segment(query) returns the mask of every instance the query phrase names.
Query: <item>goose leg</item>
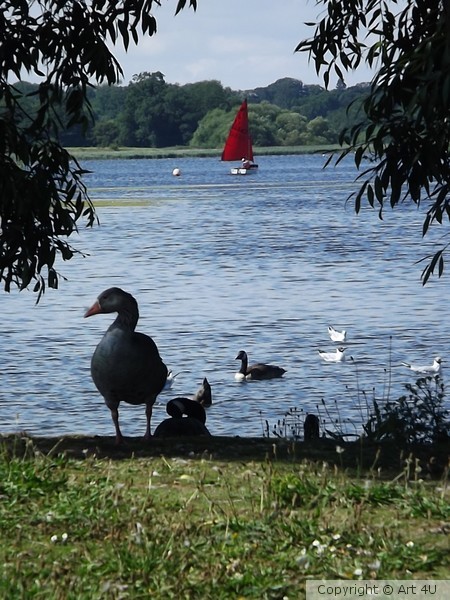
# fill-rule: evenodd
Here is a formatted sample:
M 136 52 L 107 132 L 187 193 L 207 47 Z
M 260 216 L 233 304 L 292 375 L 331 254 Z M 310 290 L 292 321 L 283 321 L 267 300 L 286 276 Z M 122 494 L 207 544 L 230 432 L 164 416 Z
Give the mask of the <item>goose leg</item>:
M 118 408 L 111 408 L 111 416 L 115 427 L 116 433 L 116 444 L 119 445 L 123 443 L 123 438 L 119 425 L 119 421 Z
M 152 437 L 151 435 L 150 422 L 151 424 L 152 411 L 153 403 L 147 403 L 146 406 L 146 419 L 147 423 L 146 432 L 144 436 L 144 440 L 148 440 Z

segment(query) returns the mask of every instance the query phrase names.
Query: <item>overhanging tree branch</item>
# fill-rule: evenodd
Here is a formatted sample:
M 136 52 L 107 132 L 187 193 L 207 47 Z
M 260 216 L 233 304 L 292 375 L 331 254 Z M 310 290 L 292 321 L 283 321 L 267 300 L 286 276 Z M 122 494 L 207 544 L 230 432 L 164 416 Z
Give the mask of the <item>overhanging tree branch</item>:
M 95 210 L 83 181 L 84 169 L 59 143 L 58 136 L 62 129 L 87 126 L 92 117 L 88 96 L 89 87 L 95 83 L 117 84 L 123 74 L 120 65 L 107 46 L 121 40 L 127 49 L 131 38 L 136 44 L 141 36 L 153 36 L 156 32 L 156 21 L 152 13 L 152 5 L 161 3 L 157 0 L 91 0 L 41 0 L 31 3 L 20 0 L 5 0 L 0 6 L 0 278 L 7 292 L 13 286 L 23 290 L 33 282 L 39 300 L 47 285 L 53 288 L 58 286 L 58 274 L 55 268 L 56 259 L 70 260 L 77 252 L 66 240 L 78 230 L 78 221 L 83 218 L 90 227 L 96 222 Z M 26 94 L 13 84 L 25 74 L 40 77 L 38 94 L 39 108 L 31 114 L 26 109 Z M 180 0 L 176 6 L 176 14 L 187 4 L 187 0 Z M 189 6 L 196 9 L 196 0 L 189 0 Z
M 370 157 L 371 165 L 358 179 L 363 182 L 355 197 L 355 208 L 359 212 L 363 198 L 373 207 L 377 206 L 381 219 L 386 203 L 391 207 L 407 200 L 427 206 L 422 230 L 425 236 L 434 223 L 442 224 L 444 217 L 449 218 L 450 166 L 449 146 L 450 142 L 450 27 L 447 2 L 442 0 L 418 0 L 406 4 L 402 2 L 373 0 L 319 0 L 327 9 L 327 15 L 316 25 L 314 36 L 300 43 L 295 50 L 308 53 L 314 62 L 318 73 L 322 73 L 327 87 L 332 73 L 345 80 L 345 73 L 356 68 L 363 61 L 376 70 L 360 115 L 360 122 L 350 129 L 342 132 L 341 143 L 346 146 L 338 160 L 354 152 L 355 164 L 360 169 L 362 157 Z M 421 274 L 424 285 L 436 269 L 439 277 L 444 273 L 444 246 L 432 257 Z

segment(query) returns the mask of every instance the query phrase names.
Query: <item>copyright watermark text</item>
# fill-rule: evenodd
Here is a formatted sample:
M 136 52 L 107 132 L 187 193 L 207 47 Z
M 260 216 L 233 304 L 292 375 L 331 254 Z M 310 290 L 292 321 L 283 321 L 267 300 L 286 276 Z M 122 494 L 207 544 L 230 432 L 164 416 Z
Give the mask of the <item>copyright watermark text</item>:
M 360 580 L 356 581 L 336 580 L 306 580 L 306 600 L 431 600 L 450 600 L 450 580 Z

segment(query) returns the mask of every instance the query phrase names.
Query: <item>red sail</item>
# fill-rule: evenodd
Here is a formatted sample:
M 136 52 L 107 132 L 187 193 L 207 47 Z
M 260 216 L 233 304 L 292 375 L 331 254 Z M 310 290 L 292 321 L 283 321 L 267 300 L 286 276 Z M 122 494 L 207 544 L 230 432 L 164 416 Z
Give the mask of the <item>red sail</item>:
M 221 158 L 222 161 L 233 161 L 240 160 L 243 158 L 253 161 L 253 152 L 251 139 L 248 126 L 248 119 L 247 100 L 244 100 L 236 116 L 229 133 Z

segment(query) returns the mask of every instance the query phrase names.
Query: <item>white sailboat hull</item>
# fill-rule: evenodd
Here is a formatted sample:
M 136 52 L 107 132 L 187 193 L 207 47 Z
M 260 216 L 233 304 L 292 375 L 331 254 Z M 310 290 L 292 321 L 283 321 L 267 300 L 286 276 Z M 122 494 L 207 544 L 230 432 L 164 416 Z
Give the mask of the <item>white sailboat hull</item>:
M 255 166 L 253 167 L 248 168 L 238 167 L 232 167 L 229 172 L 233 175 L 246 175 L 250 173 L 257 173 L 257 167 Z

